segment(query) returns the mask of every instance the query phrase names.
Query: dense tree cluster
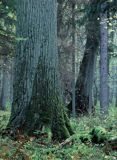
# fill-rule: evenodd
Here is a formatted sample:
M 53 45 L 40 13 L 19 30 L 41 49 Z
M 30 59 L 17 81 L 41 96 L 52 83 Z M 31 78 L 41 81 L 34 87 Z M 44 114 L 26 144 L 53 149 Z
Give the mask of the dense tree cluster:
M 69 116 L 77 117 L 83 115 L 95 114 L 100 105 L 100 115 L 107 115 L 109 106 L 117 105 L 117 60 L 115 60 L 117 48 L 117 12 L 117 0 L 89 0 L 85 1 L 77 0 L 34 0 L 21 0 L 16 2 L 13 0 L 2 0 L 0 3 L 0 108 L 4 110 L 11 107 L 11 115 L 7 128 L 15 134 L 24 134 L 33 135 L 34 131 L 48 131 L 48 137 L 50 138 L 62 140 L 67 138 L 74 133 L 70 124 Z

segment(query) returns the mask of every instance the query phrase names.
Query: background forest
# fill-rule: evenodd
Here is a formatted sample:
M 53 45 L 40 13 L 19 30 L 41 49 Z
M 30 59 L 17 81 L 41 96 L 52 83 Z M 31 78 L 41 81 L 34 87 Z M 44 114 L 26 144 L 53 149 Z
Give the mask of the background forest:
M 0 160 L 88 160 L 117 160 L 117 0 L 22 0 L 18 1 L 14 0 L 0 0 Z

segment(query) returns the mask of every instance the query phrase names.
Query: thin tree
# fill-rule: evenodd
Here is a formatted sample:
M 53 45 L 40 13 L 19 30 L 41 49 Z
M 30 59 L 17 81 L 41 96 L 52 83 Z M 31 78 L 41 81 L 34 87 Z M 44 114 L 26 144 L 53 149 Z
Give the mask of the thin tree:
M 101 114 L 107 114 L 108 112 L 109 99 L 108 94 L 109 94 L 108 83 L 108 37 L 107 20 L 107 2 L 105 2 L 101 4 L 100 9 L 101 7 L 100 12 L 100 106 Z
M 75 42 L 76 30 L 76 26 L 75 22 L 76 24 L 75 19 L 75 10 L 76 2 L 74 1 L 73 0 L 71 6 L 72 4 L 72 47 L 73 45 L 72 52 L 72 116 L 75 117 L 76 116 L 75 101 L 75 83 L 76 71 L 75 58 L 76 60 L 75 56 L 76 52 L 75 47 Z
M 7 55 L 3 55 L 5 56 L 2 56 L 3 62 L 2 62 L 1 81 L 1 89 L 0 104 L 1 110 L 4 110 L 5 111 L 8 104 L 10 104 L 11 96 L 11 84 L 10 86 L 11 82 L 11 80 L 10 76 L 11 78 L 10 65 L 10 60 L 8 60 L 8 56 Z

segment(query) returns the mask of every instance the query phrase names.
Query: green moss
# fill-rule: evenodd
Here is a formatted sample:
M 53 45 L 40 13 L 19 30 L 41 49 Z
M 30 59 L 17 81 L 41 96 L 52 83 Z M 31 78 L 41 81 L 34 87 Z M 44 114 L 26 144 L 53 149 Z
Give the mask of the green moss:
M 52 134 L 51 127 L 50 125 L 45 125 L 44 127 L 43 125 L 42 132 L 48 133 L 47 134 L 47 141 L 50 142 L 51 142 L 52 138 Z
M 105 142 L 108 138 L 108 134 L 106 130 L 105 129 L 105 128 L 98 126 L 100 127 L 96 127 L 93 129 L 92 130 L 90 134 L 91 134 L 91 139 L 93 143 L 101 143 Z
M 0 111 L 0 130 L 4 129 L 6 126 L 9 120 L 10 114 L 10 112 L 6 111 Z

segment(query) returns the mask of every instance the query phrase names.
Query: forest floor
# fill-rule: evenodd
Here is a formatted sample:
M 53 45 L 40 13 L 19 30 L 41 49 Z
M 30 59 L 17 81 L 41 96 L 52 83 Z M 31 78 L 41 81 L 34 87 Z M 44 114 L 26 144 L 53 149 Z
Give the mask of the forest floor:
M 113 108 L 110 112 L 109 116 L 103 120 L 98 116 L 94 116 L 82 117 L 78 119 L 71 119 L 71 123 L 75 133 L 74 135 L 65 141 L 60 143 L 55 142 L 51 143 L 46 140 L 48 139 L 44 137 L 44 136 L 40 138 L 30 137 L 25 138 L 27 137 L 20 136 L 18 140 L 16 141 L 12 140 L 9 138 L 0 136 L 0 160 L 117 160 L 117 147 L 115 151 L 105 142 L 109 140 L 107 139 L 112 139 L 117 138 L 117 108 Z M 10 112 L 4 112 L 0 111 L 0 130 L 4 129 L 8 121 L 10 114 Z M 96 138 L 92 139 L 92 135 L 94 134 L 94 130 L 95 131 L 98 137 L 97 138 L 98 142 L 96 144 L 95 142 Z

